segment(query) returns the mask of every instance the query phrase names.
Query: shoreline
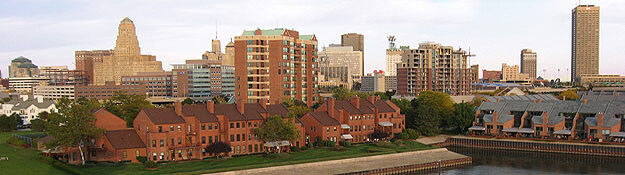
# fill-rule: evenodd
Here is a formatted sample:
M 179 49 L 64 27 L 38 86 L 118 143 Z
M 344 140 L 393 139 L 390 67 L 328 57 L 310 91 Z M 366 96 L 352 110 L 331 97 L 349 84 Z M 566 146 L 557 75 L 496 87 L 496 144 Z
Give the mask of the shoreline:
M 336 160 L 317 162 L 289 165 L 261 168 L 216 173 L 212 173 L 216 175 L 236 175 L 271 174 L 275 175 L 288 174 L 368 174 L 398 172 L 411 172 L 427 170 L 434 170 L 439 167 L 437 163 L 441 161 L 440 167 L 444 168 L 448 168 L 470 164 L 472 159 L 467 156 L 450 151 L 445 148 L 435 149 L 409 152 L 371 156 Z

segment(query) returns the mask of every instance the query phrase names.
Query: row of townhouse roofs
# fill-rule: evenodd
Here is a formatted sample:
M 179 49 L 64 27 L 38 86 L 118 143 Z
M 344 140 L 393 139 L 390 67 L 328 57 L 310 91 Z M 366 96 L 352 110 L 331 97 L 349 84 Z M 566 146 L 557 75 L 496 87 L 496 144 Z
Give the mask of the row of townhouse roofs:
M 523 137 L 541 139 L 552 139 L 586 141 L 617 142 L 624 142 L 625 134 L 625 95 L 620 95 L 624 92 L 591 92 L 581 92 L 582 99 L 573 101 L 564 101 L 557 99 L 543 99 L 523 100 L 507 98 L 494 98 L 481 104 L 477 110 L 473 126 L 469 128 L 472 134 L 511 137 Z
M 355 143 L 371 142 L 375 140 L 371 136 L 374 131 L 382 131 L 390 134 L 402 132 L 405 127 L 405 116 L 400 113 L 400 109 L 389 100 L 382 100 L 378 97 L 361 98 L 355 97 L 346 100 L 337 100 L 330 98 L 321 106 L 313 112 L 307 113 L 303 117 L 292 120 L 301 134 L 300 139 L 271 142 L 263 142 L 253 133 L 253 129 L 260 127 L 269 116 L 278 115 L 287 120 L 289 111 L 287 107 L 282 104 L 268 104 L 264 101 L 260 103 L 245 103 L 243 99 L 234 104 L 214 104 L 211 100 L 204 104 L 186 105 L 176 102 L 173 108 L 142 109 L 133 122 L 133 128 L 126 128 L 126 121 L 103 109 L 93 111 L 96 127 L 106 129 L 104 135 L 88 144 L 85 157 L 86 161 L 110 161 L 115 162 L 126 161 L 137 162 L 136 156 L 146 156 L 148 160 L 163 161 L 197 160 L 209 157 L 216 156 L 206 152 L 205 148 L 212 143 L 221 141 L 229 144 L 233 150 L 227 156 L 259 153 L 275 149 L 288 150 L 292 147 L 302 147 L 321 140 L 328 140 L 335 141 L 337 145 L 341 141 L 349 141 Z M 43 143 L 55 139 L 49 136 L 43 138 L 39 141 L 40 149 L 47 153 L 54 153 L 63 160 L 73 164 L 81 162 L 79 148 L 59 148 L 52 150 L 44 148 Z

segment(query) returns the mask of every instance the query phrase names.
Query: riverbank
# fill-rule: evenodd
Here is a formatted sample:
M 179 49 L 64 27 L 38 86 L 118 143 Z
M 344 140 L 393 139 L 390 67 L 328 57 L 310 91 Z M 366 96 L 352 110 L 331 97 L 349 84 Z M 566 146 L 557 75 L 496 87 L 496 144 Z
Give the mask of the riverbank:
M 625 146 L 621 145 L 606 145 L 582 143 L 563 142 L 547 141 L 527 140 L 509 139 L 487 138 L 478 137 L 458 136 L 451 136 L 443 142 L 432 143 L 428 145 L 445 146 L 460 146 L 484 148 L 499 149 L 513 150 L 528 151 L 543 152 L 558 153 L 579 154 L 601 156 L 606 156 L 625 157 Z
M 274 175 L 299 174 L 316 174 L 320 175 L 339 174 L 353 174 L 388 173 L 395 172 L 402 173 L 420 170 L 433 169 L 437 168 L 439 160 L 442 162 L 441 167 L 443 168 L 463 165 L 472 163 L 470 157 L 449 151 L 444 148 L 410 152 L 391 154 L 374 156 L 354 158 L 338 160 L 318 162 L 293 165 L 271 167 L 245 170 L 216 173 L 216 175 L 251 175 L 270 174 Z

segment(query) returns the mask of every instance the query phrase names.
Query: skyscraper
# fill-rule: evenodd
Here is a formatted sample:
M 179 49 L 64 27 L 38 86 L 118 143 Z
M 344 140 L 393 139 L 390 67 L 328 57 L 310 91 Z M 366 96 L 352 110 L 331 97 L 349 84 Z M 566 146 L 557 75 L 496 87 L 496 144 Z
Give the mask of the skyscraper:
M 536 79 L 537 75 L 536 74 L 537 69 L 536 68 L 537 58 L 537 54 L 530 49 L 524 49 L 521 51 L 520 58 L 520 72 L 528 74 L 530 79 L 532 80 Z
M 121 82 L 121 77 L 126 76 L 135 75 L 139 72 L 162 72 L 162 64 L 160 61 L 156 61 L 156 57 L 152 55 L 141 55 L 133 21 L 126 17 L 119 23 L 118 34 L 114 51 L 112 56 L 103 56 L 101 60 L 93 61 L 93 84 L 98 85 L 104 85 L 109 81 L 114 81 L 118 86 Z M 80 56 L 77 51 L 76 57 Z M 106 55 L 106 52 L 101 53 Z
M 352 46 L 343 46 L 334 44 L 330 44 L 329 47 L 324 47 L 323 51 L 319 52 L 320 64 L 320 70 L 322 74 L 327 75 L 335 74 L 329 71 L 334 70 L 343 70 L 341 69 L 332 69 L 332 68 L 345 66 L 349 68 L 350 75 L 348 75 L 352 77 L 347 78 L 345 82 L 351 84 L 354 82 L 347 82 L 347 80 L 358 82 L 360 82 L 364 70 L 362 70 L 362 52 L 353 50 Z
M 235 82 L 236 100 L 243 100 L 249 103 L 257 103 L 264 99 L 268 99 L 270 103 L 276 103 L 283 97 L 289 97 L 302 101 L 311 106 L 318 100 L 318 67 L 317 40 L 315 35 L 300 35 L 298 31 L 279 28 L 275 29 L 265 30 L 258 29 L 254 30 L 244 31 L 241 36 L 236 36 L 234 41 L 235 55 Z
M 362 34 L 354 33 L 346 33 L 348 34 L 343 34 L 341 37 L 341 45 L 346 46 L 352 46 L 354 52 L 355 51 L 360 51 L 362 52 L 361 63 L 363 63 L 361 66 L 361 68 L 363 71 L 361 76 L 364 76 L 364 36 Z
M 590 5 L 580 5 L 572 9 L 572 34 L 571 67 L 571 81 L 575 81 L 576 78 L 584 74 L 599 74 L 599 55 L 600 9 L 598 6 Z

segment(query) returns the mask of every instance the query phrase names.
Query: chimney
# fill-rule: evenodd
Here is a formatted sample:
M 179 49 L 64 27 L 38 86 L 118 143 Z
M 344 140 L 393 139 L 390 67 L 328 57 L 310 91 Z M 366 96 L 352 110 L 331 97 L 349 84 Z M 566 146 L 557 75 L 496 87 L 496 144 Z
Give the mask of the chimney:
M 344 109 L 340 109 L 339 111 L 339 115 L 337 116 L 331 116 L 333 117 L 338 121 L 340 122 L 338 123 L 345 123 L 349 122 L 346 117 L 343 121 L 343 115 L 345 114 L 345 110 Z
M 536 100 L 532 100 L 532 103 L 536 103 L 538 101 Z
M 215 105 L 214 101 L 207 101 L 206 104 L 207 111 L 212 114 L 215 113 Z
M 334 116 L 335 99 L 333 97 L 329 97 L 327 100 L 326 105 L 327 103 L 327 109 L 328 113 L 331 117 L 335 117 Z
M 538 103 L 542 103 L 543 100 L 542 99 L 538 99 Z
M 376 97 L 378 96 L 370 96 L 367 98 L 370 103 L 374 104 L 376 100 Z
M 496 123 L 498 119 L 498 112 L 493 112 L 492 116 L 493 114 L 493 123 Z
M 496 98 L 496 102 L 500 102 L 500 98 Z
M 182 115 L 182 103 L 180 101 L 176 101 L 174 104 L 174 107 L 176 114 L 181 115 Z
M 267 109 L 267 104 L 268 100 L 263 98 L 264 99 L 260 99 L 259 101 L 260 105 L 264 108 L 262 109 Z
M 597 115 L 597 125 L 598 127 L 602 127 L 603 125 L 604 116 L 602 112 L 599 112 Z
M 566 96 L 563 96 L 563 99 L 561 100 L 566 101 Z
M 245 103 L 244 99 L 239 99 L 236 103 L 236 107 L 238 111 L 242 114 L 246 113 L 244 111 Z
M 350 103 L 358 109 L 359 109 L 360 105 L 360 98 L 358 96 L 354 96 L 355 97 L 351 97 L 349 100 Z
M 588 101 L 586 98 L 582 100 L 583 105 L 584 104 L 587 104 L 587 100 Z

